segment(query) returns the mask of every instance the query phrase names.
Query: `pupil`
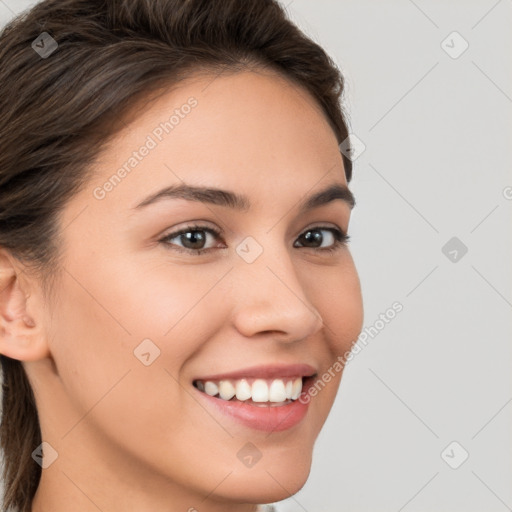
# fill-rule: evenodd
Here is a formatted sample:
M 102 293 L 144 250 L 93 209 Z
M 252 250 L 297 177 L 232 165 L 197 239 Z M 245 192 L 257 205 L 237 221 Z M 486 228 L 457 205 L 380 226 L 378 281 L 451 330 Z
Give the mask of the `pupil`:
M 196 249 L 200 249 L 202 247 L 196 247 L 195 245 L 198 241 L 200 246 L 202 241 L 204 244 L 204 237 L 201 233 L 200 231 L 192 231 L 182 235 L 186 238 L 187 242 L 188 243 L 192 243 L 193 246 L 188 248 Z
M 313 231 L 309 231 L 304 234 L 304 238 L 306 241 L 308 243 L 312 241 L 314 242 L 317 241 L 321 244 L 322 240 L 322 236 L 323 236 L 319 230 L 311 230 Z

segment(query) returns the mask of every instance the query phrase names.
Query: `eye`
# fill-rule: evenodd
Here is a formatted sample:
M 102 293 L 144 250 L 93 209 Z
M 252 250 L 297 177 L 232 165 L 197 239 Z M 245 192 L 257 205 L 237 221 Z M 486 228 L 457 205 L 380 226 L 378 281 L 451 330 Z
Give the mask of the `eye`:
M 346 246 L 350 238 L 346 233 L 337 228 L 325 227 L 315 227 L 309 229 L 300 235 L 298 239 L 306 247 L 319 251 L 325 251 L 330 252 L 339 249 L 344 246 Z M 320 233 L 323 232 L 327 232 L 328 236 L 326 237 Z M 327 246 L 321 246 L 327 240 Z M 315 245 L 319 243 L 320 247 Z M 295 243 L 293 247 L 297 247 Z
M 185 227 L 178 231 L 168 234 L 158 241 L 170 249 L 194 255 L 199 255 L 214 249 L 216 247 L 205 247 L 209 235 L 215 240 L 221 236 L 221 232 L 215 229 L 206 226 L 196 225 L 191 225 Z M 294 247 L 299 247 L 309 248 L 322 253 L 334 251 L 341 248 L 346 245 L 350 237 L 338 228 L 328 227 L 315 227 L 307 230 L 302 233 L 297 240 L 301 245 L 294 244 Z M 326 232 L 327 236 L 320 233 Z M 323 244 L 327 241 L 327 245 Z
M 158 241 L 168 245 L 180 252 L 184 252 L 198 255 L 210 250 L 212 248 L 203 248 L 209 235 L 215 239 L 220 237 L 221 233 L 217 230 L 206 226 L 192 225 L 184 228 L 176 232 L 167 235 Z M 181 247 L 175 243 L 170 242 L 176 239 L 184 245 Z

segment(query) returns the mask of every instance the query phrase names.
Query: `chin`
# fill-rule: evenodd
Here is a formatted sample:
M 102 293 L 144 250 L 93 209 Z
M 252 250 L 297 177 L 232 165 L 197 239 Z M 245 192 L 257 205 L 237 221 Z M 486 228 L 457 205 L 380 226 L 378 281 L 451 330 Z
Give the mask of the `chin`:
M 298 461 L 284 458 L 274 463 L 270 460 L 263 466 L 263 459 L 248 471 L 241 472 L 237 475 L 232 474 L 229 480 L 230 488 L 226 489 L 230 499 L 242 502 L 248 502 L 258 504 L 271 503 L 283 500 L 297 493 L 305 484 L 309 476 L 311 468 L 311 456 Z

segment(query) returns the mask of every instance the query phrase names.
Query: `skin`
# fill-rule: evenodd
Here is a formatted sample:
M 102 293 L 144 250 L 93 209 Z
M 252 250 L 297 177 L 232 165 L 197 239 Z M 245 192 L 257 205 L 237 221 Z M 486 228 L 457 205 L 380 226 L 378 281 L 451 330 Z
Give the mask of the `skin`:
M 31 511 L 67 512 L 71 502 L 75 511 L 162 512 L 196 510 L 200 512 L 255 511 L 255 504 L 281 500 L 297 492 L 304 484 L 310 471 L 313 446 L 333 404 L 341 380 L 341 371 L 312 399 L 305 420 L 287 431 L 269 433 L 254 430 L 201 405 L 193 397 L 192 378 L 257 365 L 304 362 L 314 365 L 322 375 L 349 349 L 362 329 L 363 313 L 360 283 L 348 245 L 326 254 L 311 247 L 294 247 L 294 242 L 312 226 L 326 226 L 348 231 L 351 209 L 345 201 L 337 200 L 299 215 L 298 202 L 332 183 L 347 185 L 336 137 L 314 99 L 304 90 L 273 73 L 253 70 L 218 76 L 194 75 L 158 98 L 116 136 L 94 168 L 94 176 L 83 190 L 71 198 L 59 218 L 63 270 L 56 281 L 54 299 L 45 301 L 37 279 L 6 252 L 2 251 L 1 353 L 22 361 L 36 395 L 43 439 L 58 452 L 58 458 L 43 472 Z M 152 193 L 181 181 L 231 190 L 247 195 L 252 205 L 245 213 L 222 206 L 177 199 L 163 200 L 136 211 L 132 208 Z M 199 103 L 103 200 L 92 195 L 144 142 L 149 133 L 193 95 Z M 225 231 L 218 239 L 208 234 L 204 245 L 214 249 L 199 256 L 173 250 L 183 246 L 183 238 L 159 243 L 163 236 L 195 222 Z M 162 351 L 149 367 L 134 357 L 134 349 L 147 337 Z M 234 250 L 246 236 L 252 236 L 264 250 L 250 265 Z M 251 469 L 241 463 L 236 453 L 250 440 L 263 456 Z M 334 243 L 328 231 L 322 230 L 324 247 Z

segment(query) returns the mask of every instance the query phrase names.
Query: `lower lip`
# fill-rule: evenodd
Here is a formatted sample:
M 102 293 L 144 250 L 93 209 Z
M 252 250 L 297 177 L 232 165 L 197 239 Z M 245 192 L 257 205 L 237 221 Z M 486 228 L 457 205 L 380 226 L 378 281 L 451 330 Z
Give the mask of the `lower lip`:
M 228 401 L 213 397 L 205 393 L 194 388 L 204 399 L 222 413 L 233 418 L 240 423 L 250 428 L 262 431 L 271 432 L 280 432 L 291 428 L 300 423 L 306 415 L 309 407 L 309 402 L 303 403 L 298 399 L 288 404 L 280 406 L 256 406 L 246 402 L 238 401 Z M 302 393 L 303 395 L 306 386 L 304 385 Z

